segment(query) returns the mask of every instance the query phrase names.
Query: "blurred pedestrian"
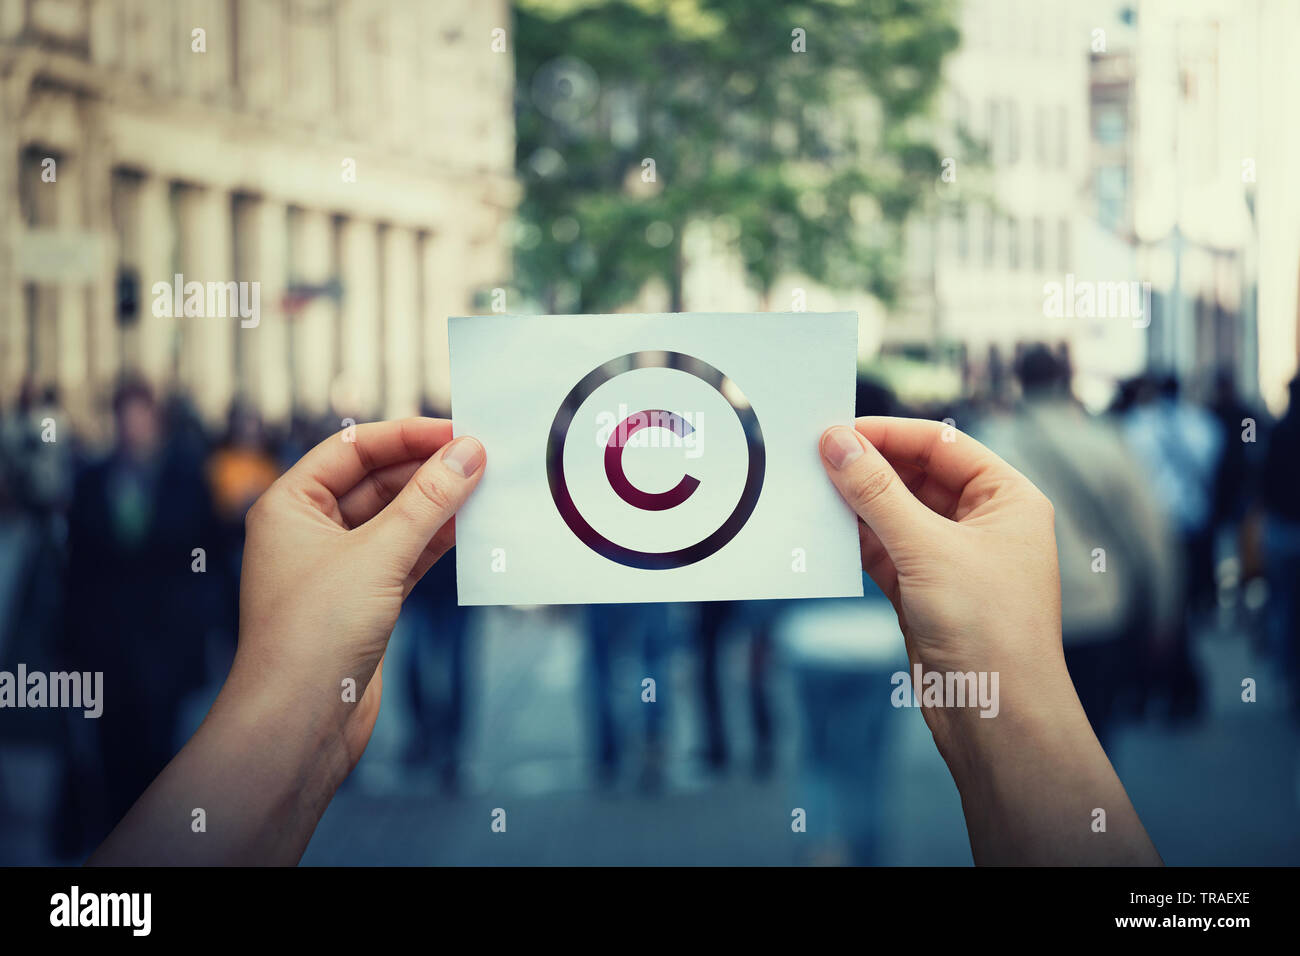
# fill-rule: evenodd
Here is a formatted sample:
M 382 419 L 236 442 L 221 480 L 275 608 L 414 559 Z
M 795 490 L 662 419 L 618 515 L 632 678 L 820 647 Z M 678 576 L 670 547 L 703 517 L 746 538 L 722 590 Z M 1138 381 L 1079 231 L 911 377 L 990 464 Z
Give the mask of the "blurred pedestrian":
M 100 766 L 77 766 L 67 783 L 84 797 L 95 792 L 103 797 L 97 813 L 88 812 L 90 832 L 82 836 L 93 842 L 130 806 L 141 788 L 162 769 L 175 751 L 176 719 L 182 700 L 203 678 L 203 631 L 216 603 L 206 565 L 219 547 L 208 488 L 194 452 L 184 441 L 165 441 L 161 412 L 149 386 L 132 380 L 122 385 L 114 395 L 115 444 L 107 457 L 89 466 L 77 479 L 69 519 L 65 665 L 74 670 L 103 671 L 106 701 L 103 715 L 93 722 Z M 81 786 L 97 774 L 104 786 Z M 56 821 L 69 819 L 70 814 L 56 814 Z
M 1192 632 L 1202 614 L 1217 602 L 1217 590 L 1214 574 L 1214 487 L 1225 440 L 1220 425 L 1208 411 L 1182 398 L 1178 378 L 1168 375 L 1144 383 L 1135 406 L 1121 419 L 1123 434 L 1177 537 L 1173 552 L 1182 558 L 1184 599 L 1173 639 L 1162 646 L 1151 666 L 1151 686 L 1168 701 L 1167 716 L 1175 722 L 1199 716 L 1204 692 L 1191 655 Z
M 774 727 L 769 682 L 774 630 L 783 602 L 767 600 L 705 602 L 700 604 L 696 624 L 696 643 L 699 685 L 702 707 L 705 761 L 708 768 L 716 773 L 725 770 L 730 763 L 732 748 L 726 723 L 722 686 L 721 661 L 726 639 L 735 634 L 746 642 L 747 666 L 747 703 L 753 742 L 752 769 L 757 778 L 762 779 L 769 775 L 774 765 Z
M 1300 714 L 1300 497 L 1297 493 L 1297 484 L 1300 473 L 1300 375 L 1289 384 L 1289 402 L 1286 412 L 1271 432 L 1261 483 L 1261 496 L 1264 513 L 1264 545 L 1269 591 L 1272 648 L 1290 685 L 1293 706 Z
M 643 753 L 639 783 L 643 790 L 656 790 L 662 785 L 665 771 L 664 710 L 667 701 L 659 696 L 668 689 L 666 666 L 672 631 L 672 616 L 681 609 L 661 601 L 643 604 L 598 604 L 585 607 L 591 716 L 598 783 L 611 787 L 619 777 L 626 743 L 620 714 L 628 712 L 627 701 L 634 701 L 641 710 Z M 630 656 L 638 662 L 632 674 L 621 663 Z M 654 698 L 647 700 L 646 678 L 653 680 Z
M 1171 639 L 1176 630 L 1181 590 L 1181 569 L 1177 563 L 1173 532 L 1116 428 L 1107 420 L 1089 415 L 1072 395 L 1068 363 L 1044 345 L 1030 345 L 1022 350 L 1015 370 L 1023 397 L 1014 413 L 978 424 L 975 434 L 1043 491 L 1054 504 L 1061 584 L 1063 642 L 1067 665 L 1086 714 L 1103 746 L 1109 744 L 1121 694 L 1140 692 L 1140 682 L 1151 647 Z
M 777 629 L 782 656 L 793 673 L 799 707 L 802 742 L 798 802 L 818 825 L 811 830 L 806 862 L 820 864 L 868 865 L 878 861 L 882 841 L 885 749 L 890 735 L 892 674 L 907 670 L 907 657 L 896 614 L 880 589 L 867 579 L 862 599 L 791 602 Z M 898 409 L 889 389 L 865 380 L 857 387 L 856 408 L 858 416 L 891 415 Z
M 891 734 L 891 675 L 908 669 L 904 644 L 895 613 L 880 590 L 868 581 L 864 598 L 797 602 L 781 620 L 779 647 L 793 674 L 799 707 L 802 743 L 797 802 L 817 824 L 804 861 L 824 865 L 868 865 L 878 862 L 882 842 L 885 750 Z
M 460 789 L 467 683 L 466 641 L 470 622 L 470 608 L 458 606 L 454 554 L 435 564 L 412 590 L 402 610 L 408 620 L 406 674 L 411 732 L 405 755 L 408 764 L 432 764 L 445 793 L 452 794 Z
M 280 469 L 271 451 L 269 438 L 257 411 L 241 401 L 234 401 L 229 409 L 227 430 L 223 439 L 207 459 L 204 467 L 211 490 L 217 531 L 221 538 L 214 564 L 208 568 L 222 594 L 217 611 L 219 615 L 210 621 L 206 632 L 214 639 L 211 654 L 213 669 L 223 676 L 233 656 L 237 619 L 239 577 L 244 540 L 245 517 L 249 508 L 270 486 L 279 475 Z
M 66 554 L 66 511 L 70 499 L 78 444 L 54 386 L 41 389 L 30 379 L 23 383 L 16 406 L 0 420 L 0 660 L 9 668 L 20 662 L 35 672 L 55 669 L 59 663 L 57 646 L 63 618 L 62 570 Z M 70 721 L 66 714 L 45 710 L 26 709 L 10 712 L 0 724 L 0 744 L 11 745 L 19 742 L 51 746 L 60 752 L 69 749 Z M 5 767 L 0 766 L 0 813 L 6 809 Z M 65 859 L 82 848 L 78 847 L 59 855 Z
M 1224 429 L 1209 411 L 1183 398 L 1177 376 L 1165 375 L 1146 385 L 1137 404 L 1122 421 L 1125 435 L 1147 474 L 1165 513 L 1170 517 L 1180 537 L 1185 563 L 1187 598 L 1199 611 L 1214 597 L 1213 558 L 1213 528 L 1215 483 L 1224 451 Z

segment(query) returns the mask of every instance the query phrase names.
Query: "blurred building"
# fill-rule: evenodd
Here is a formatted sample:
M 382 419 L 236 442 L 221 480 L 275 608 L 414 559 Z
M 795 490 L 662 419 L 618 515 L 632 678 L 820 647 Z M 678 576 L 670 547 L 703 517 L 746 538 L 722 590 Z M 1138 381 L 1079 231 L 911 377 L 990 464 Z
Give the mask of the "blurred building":
M 219 421 L 233 396 L 244 396 L 275 421 L 293 412 L 393 415 L 415 411 L 421 399 L 448 399 L 445 317 L 472 310 L 475 293 L 507 282 L 509 265 L 499 235 L 514 206 L 511 20 L 506 0 L 0 0 L 0 276 L 0 401 L 10 401 L 24 378 L 59 386 L 72 413 L 90 419 L 119 373 L 137 371 L 161 387 L 187 390 L 206 419 Z M 258 283 L 256 322 L 229 315 L 172 317 L 155 284 L 170 286 L 179 274 L 185 283 L 222 284 L 204 301 L 221 307 L 228 283 Z
M 955 167 L 955 180 L 936 182 L 940 213 L 909 222 L 906 301 L 886 328 L 886 341 L 965 355 L 972 389 L 994 391 L 1017 342 L 1043 340 L 1068 344 L 1083 398 L 1104 405 L 1116 379 L 1152 369 L 1202 383 L 1220 369 L 1232 371 L 1246 395 L 1261 394 L 1278 408 L 1297 358 L 1297 277 L 1300 273 L 1300 187 L 1285 169 L 1299 144 L 1300 128 L 1283 120 L 1300 89 L 1300 72 L 1283 39 L 1300 30 L 1300 7 L 1289 0 L 1125 0 L 1086 6 L 1064 0 L 966 0 L 962 5 L 963 46 L 947 63 L 944 120 L 955 130 L 966 129 L 987 152 Z M 1045 308 L 1047 288 L 1092 284 L 1100 314 L 1059 317 Z M 1102 295 L 1137 282 L 1141 316 L 1103 314 Z M 963 152 L 954 135 L 953 156 Z
M 1219 368 L 1231 370 L 1248 394 L 1260 393 L 1276 411 L 1285 404 L 1285 384 L 1295 372 L 1297 355 L 1297 279 L 1300 274 L 1300 189 L 1289 169 L 1300 146 L 1300 129 L 1289 120 L 1300 92 L 1300 67 L 1289 49 L 1300 29 L 1300 6 L 1289 0 L 1145 0 L 1136 6 L 1134 91 L 1137 119 L 1133 165 L 1133 236 L 1143 274 L 1159 291 L 1150 337 L 1151 364 L 1197 381 Z
M 885 334 L 894 345 L 956 346 L 968 359 L 969 389 L 999 390 L 1017 342 L 1072 337 L 1067 321 L 1044 318 L 1044 285 L 1077 268 L 1089 177 L 1088 126 L 1088 67 L 1090 24 L 1087 12 L 1068 0 L 966 0 L 960 6 L 961 48 L 946 62 L 942 117 L 950 130 L 951 166 L 946 179 L 936 175 L 937 215 L 918 215 L 908 225 L 906 299 Z

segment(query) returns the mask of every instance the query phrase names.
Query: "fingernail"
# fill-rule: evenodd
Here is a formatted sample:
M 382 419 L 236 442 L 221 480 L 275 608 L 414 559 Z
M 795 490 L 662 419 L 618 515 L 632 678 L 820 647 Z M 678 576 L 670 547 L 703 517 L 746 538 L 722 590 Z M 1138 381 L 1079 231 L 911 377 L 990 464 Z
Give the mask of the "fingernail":
M 478 471 L 485 458 L 484 449 L 478 441 L 469 437 L 462 437 L 456 439 L 448 446 L 443 454 L 443 461 L 446 466 L 464 478 L 470 477 Z
M 864 450 L 861 441 L 856 430 L 845 426 L 837 426 L 828 430 L 823 437 L 822 454 L 834 469 L 840 470 L 861 456 Z

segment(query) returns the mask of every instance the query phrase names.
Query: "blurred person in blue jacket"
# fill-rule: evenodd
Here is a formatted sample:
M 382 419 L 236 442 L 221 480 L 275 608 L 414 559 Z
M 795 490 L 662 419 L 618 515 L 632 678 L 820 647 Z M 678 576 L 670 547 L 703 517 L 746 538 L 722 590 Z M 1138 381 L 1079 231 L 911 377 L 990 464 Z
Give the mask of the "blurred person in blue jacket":
M 407 765 L 432 764 L 444 793 L 454 794 L 461 788 L 468 673 L 467 637 L 472 618 L 471 608 L 459 606 L 455 556 L 451 554 L 433 566 L 410 592 L 403 611 L 412 623 L 406 641 L 406 684 L 411 730 L 404 755 Z M 426 402 L 421 408 L 424 416 L 434 417 L 451 411 Z M 396 495 L 398 486 L 387 489 Z
M 639 786 L 648 791 L 657 790 L 664 782 L 665 759 L 664 722 L 666 700 L 659 696 L 668 685 L 666 668 L 674 616 L 686 610 L 679 605 L 655 602 L 643 604 L 596 604 L 585 607 L 589 700 L 598 784 L 608 787 L 616 783 L 622 766 L 625 742 L 620 714 L 628 709 L 620 704 L 634 698 L 642 708 L 644 744 Z M 628 655 L 638 658 L 640 671 L 629 681 L 621 664 Z M 646 699 L 650 687 L 644 684 L 646 677 L 654 680 L 654 700 Z
M 1199 608 L 1213 595 L 1213 527 L 1216 481 L 1224 451 L 1223 427 L 1209 411 L 1183 398 L 1177 377 L 1166 375 L 1140 389 L 1138 402 L 1123 420 L 1124 436 L 1137 455 L 1161 505 L 1179 535 L 1188 560 L 1185 568 L 1188 600 Z
M 1180 622 L 1171 641 L 1162 646 L 1151 667 L 1151 681 L 1168 703 L 1168 716 L 1175 721 L 1197 717 L 1203 702 L 1202 688 L 1191 658 L 1191 631 L 1195 615 L 1212 605 L 1217 594 L 1214 578 L 1214 507 L 1215 485 L 1224 448 L 1224 437 L 1220 423 L 1206 410 L 1182 398 L 1178 379 L 1172 374 L 1141 384 L 1136 403 L 1121 421 L 1124 435 L 1177 538 L 1176 551 L 1183 563 L 1183 597 Z
M 407 658 L 406 678 L 411 717 L 411 732 L 405 755 L 407 764 L 432 763 L 444 792 L 455 793 L 460 788 L 467 690 L 467 637 L 471 619 L 470 608 L 458 606 L 454 557 L 449 556 L 447 560 L 437 563 L 412 590 L 405 605 L 405 613 L 410 616 L 412 626 L 406 642 Z
M 816 825 L 809 830 L 812 837 L 805 862 L 829 865 L 865 865 L 878 862 L 882 834 L 883 767 L 890 726 L 891 674 L 907 670 L 907 655 L 895 612 L 884 594 L 868 579 L 863 598 L 781 602 L 788 605 L 775 630 L 781 655 L 794 674 L 802 734 L 801 768 L 796 799 Z M 884 387 L 864 380 L 858 383 L 855 412 L 859 415 L 887 415 L 896 413 L 892 393 Z
M 788 602 L 776 600 L 706 601 L 699 605 L 696 633 L 699 684 L 703 717 L 704 755 L 707 768 L 715 772 L 724 771 L 731 762 L 733 745 L 727 728 L 722 683 L 722 659 L 726 638 L 738 632 L 746 642 L 748 666 L 748 709 L 753 740 L 752 767 L 755 777 L 762 779 L 769 775 L 774 765 L 774 724 L 769 685 L 772 637 L 778 616 Z

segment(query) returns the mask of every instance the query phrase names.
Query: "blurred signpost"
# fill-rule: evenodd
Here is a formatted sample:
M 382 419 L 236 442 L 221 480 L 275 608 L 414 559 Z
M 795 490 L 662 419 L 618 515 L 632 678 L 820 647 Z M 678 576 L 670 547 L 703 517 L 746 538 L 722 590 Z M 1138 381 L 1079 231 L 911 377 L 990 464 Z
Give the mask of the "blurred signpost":
M 29 228 L 18 232 L 14 245 L 17 272 L 22 279 L 33 282 L 60 283 L 93 282 L 100 274 L 107 248 L 104 237 L 97 233 L 39 228 Z
M 322 283 L 289 283 L 281 300 L 281 306 L 287 317 L 294 318 L 309 304 L 319 298 L 327 298 L 336 302 L 341 301 L 343 294 L 342 284 L 336 277 Z

